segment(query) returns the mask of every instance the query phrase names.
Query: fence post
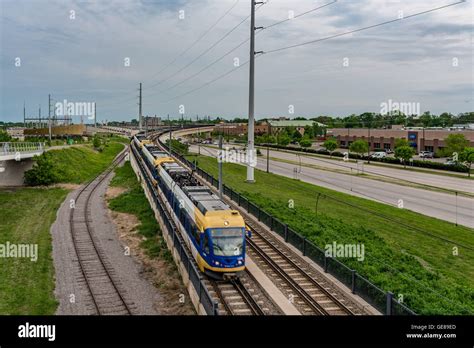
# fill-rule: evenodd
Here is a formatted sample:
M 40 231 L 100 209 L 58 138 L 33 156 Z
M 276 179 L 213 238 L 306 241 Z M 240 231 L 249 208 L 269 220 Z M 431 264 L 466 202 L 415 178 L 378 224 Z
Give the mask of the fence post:
M 258 212 L 257 217 L 258 221 L 261 221 L 261 209 L 258 207 L 257 206 Z
M 386 295 L 386 315 L 392 315 L 392 305 L 393 293 L 389 291 Z
M 285 242 L 288 242 L 288 224 L 287 226 L 285 223 L 284 228 Z
M 275 230 L 273 229 L 274 227 L 274 219 L 272 215 L 270 215 L 270 229 L 271 231 Z
M 325 254 L 324 261 L 324 271 L 325 273 L 329 272 L 327 271 L 328 267 L 328 261 L 327 263 L 328 258 Z
M 355 285 L 356 279 L 356 272 L 355 270 L 351 270 L 352 280 L 352 289 L 351 289 L 353 294 L 355 294 L 355 289 L 356 283 Z
M 239 193 L 237 193 L 238 197 L 238 201 L 237 199 L 238 203 L 238 206 L 241 206 L 241 194 Z
M 303 249 L 302 247 L 303 251 L 302 249 L 303 256 L 306 256 L 306 240 L 307 242 L 306 238 L 303 238 Z

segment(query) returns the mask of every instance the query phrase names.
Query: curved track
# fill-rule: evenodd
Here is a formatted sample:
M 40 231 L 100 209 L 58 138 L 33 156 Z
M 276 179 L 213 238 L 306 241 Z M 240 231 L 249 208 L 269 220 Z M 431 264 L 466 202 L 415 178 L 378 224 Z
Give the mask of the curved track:
M 116 280 L 113 268 L 108 262 L 106 257 L 101 250 L 95 237 L 90 223 L 91 219 L 90 217 L 89 202 L 94 192 L 97 188 L 108 176 L 112 171 L 124 158 L 126 154 L 126 150 L 124 150 L 107 170 L 98 176 L 81 189 L 75 198 L 74 208 L 71 210 L 69 220 L 71 234 L 74 247 L 77 257 L 80 270 L 84 279 L 84 282 L 97 315 L 132 315 L 133 304 L 127 302 L 124 296 L 125 291 L 121 287 L 120 281 Z

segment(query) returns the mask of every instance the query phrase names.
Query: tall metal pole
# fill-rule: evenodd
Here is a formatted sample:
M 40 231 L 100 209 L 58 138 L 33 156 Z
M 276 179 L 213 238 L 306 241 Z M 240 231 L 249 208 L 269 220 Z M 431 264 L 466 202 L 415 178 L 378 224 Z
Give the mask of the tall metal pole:
M 24 100 L 23 114 L 24 118 L 24 126 L 26 129 L 26 104 Z
M 139 83 L 139 116 L 138 114 L 139 120 L 139 131 L 142 131 L 142 83 Z
M 97 127 L 97 121 L 96 114 L 97 116 L 96 107 L 96 103 L 94 103 L 94 127 Z
M 52 95 L 48 94 L 48 119 L 49 137 L 50 144 L 51 142 L 52 135 L 51 134 L 52 130 L 51 123 L 51 96 Z
M 170 118 L 168 113 L 169 134 L 169 154 L 172 155 L 172 144 L 171 146 L 172 138 L 172 132 Z
M 148 135 L 148 116 L 145 116 L 145 137 L 149 136 Z
M 250 165 L 253 159 L 254 153 L 254 88 L 255 66 L 255 1 L 251 0 L 251 12 L 250 35 L 250 54 L 249 77 L 249 105 L 248 128 L 248 136 L 247 155 L 247 159 L 249 162 L 247 166 L 247 182 L 251 183 L 255 181 L 254 178 L 254 168 Z
M 223 197 L 223 138 L 221 133 L 219 136 L 219 154 L 218 158 L 219 162 L 218 164 L 219 170 L 219 178 L 218 176 L 219 184 L 219 196 L 221 200 Z

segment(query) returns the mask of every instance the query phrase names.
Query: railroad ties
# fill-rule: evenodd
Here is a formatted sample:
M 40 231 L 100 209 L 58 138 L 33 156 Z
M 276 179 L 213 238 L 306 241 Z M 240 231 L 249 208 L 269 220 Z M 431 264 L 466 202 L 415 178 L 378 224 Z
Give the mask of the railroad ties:
M 125 292 L 120 282 L 117 278 L 112 265 L 107 261 L 107 257 L 101 249 L 91 225 L 90 210 L 90 200 L 95 190 L 102 182 L 121 161 L 125 156 L 123 152 L 107 170 L 81 189 L 75 199 L 75 208 L 71 209 L 69 222 L 72 239 L 82 280 L 88 294 L 89 306 L 93 314 L 100 315 L 129 315 L 133 314 L 134 304 L 126 301 L 125 296 Z
M 252 258 L 267 274 L 280 289 L 283 293 L 303 315 L 355 315 L 357 310 L 353 305 L 340 296 L 329 283 L 303 262 L 295 255 L 289 252 L 285 246 L 277 240 L 268 238 L 255 224 L 249 224 L 252 230 L 252 238 L 247 238 L 248 252 Z

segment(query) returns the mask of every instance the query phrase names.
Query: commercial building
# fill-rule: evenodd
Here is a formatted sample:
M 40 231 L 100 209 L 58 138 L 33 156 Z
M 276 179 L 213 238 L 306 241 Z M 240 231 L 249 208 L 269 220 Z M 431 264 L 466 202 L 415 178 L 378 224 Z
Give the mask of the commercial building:
M 247 134 L 248 130 L 246 123 L 221 123 L 216 125 L 215 126 L 215 131 L 221 132 L 226 135 L 241 136 Z M 256 135 L 268 134 L 269 126 L 267 122 L 257 122 L 254 127 L 254 131 Z
M 451 134 L 463 134 L 473 148 L 474 146 L 474 130 L 468 129 L 429 128 L 415 127 L 392 126 L 391 129 L 334 128 L 327 131 L 327 136 L 336 138 L 341 148 L 348 148 L 353 141 L 360 140 L 364 140 L 368 142 L 371 151 L 378 149 L 394 149 L 396 139 L 406 139 L 409 143 L 417 152 L 424 151 L 436 152 L 437 150 L 445 147 L 445 139 Z
M 309 126 L 313 126 L 315 123 L 321 127 L 325 127 L 325 125 L 314 121 L 308 120 L 269 120 L 269 133 L 273 135 L 277 135 L 286 128 L 290 127 L 294 128 L 299 131 L 301 135 L 304 135 L 305 127 Z

